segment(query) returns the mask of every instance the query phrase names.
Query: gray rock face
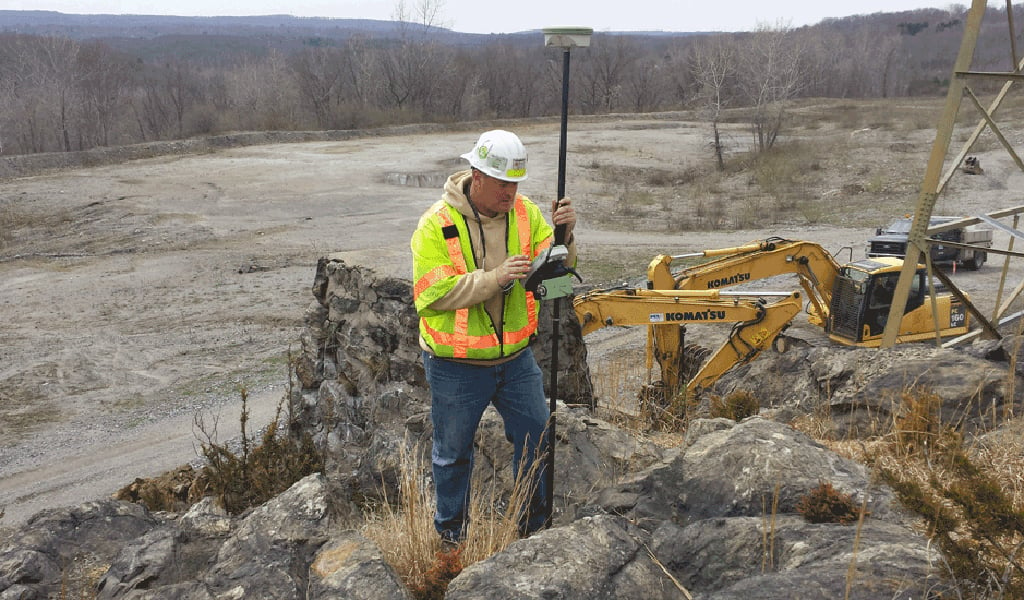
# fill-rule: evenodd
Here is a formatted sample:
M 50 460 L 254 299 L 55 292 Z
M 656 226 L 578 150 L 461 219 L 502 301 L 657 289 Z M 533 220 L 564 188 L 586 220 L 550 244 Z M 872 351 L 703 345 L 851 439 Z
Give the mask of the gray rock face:
M 36 514 L 0 548 L 0 598 L 44 598 L 58 593 L 62 576 L 76 563 L 102 563 L 117 552 L 125 544 L 147 533 L 157 525 L 158 521 L 139 505 L 109 500 L 90 502 L 69 509 L 51 509 Z
M 773 522 L 761 517 L 709 518 L 684 527 L 664 522 L 653 534 L 651 550 L 687 589 L 699 592 L 703 597 L 724 598 L 842 598 L 852 564 L 851 598 L 922 598 L 921 591 L 941 584 L 928 562 L 936 557 L 923 540 L 910 538 L 906 529 L 895 524 L 867 519 L 858 533 L 856 525 L 810 524 L 795 515 L 780 515 Z
M 209 503 L 200 503 L 179 519 L 162 522 L 125 546 L 114 558 L 97 588 L 97 599 L 175 598 L 194 600 L 210 598 L 257 598 L 274 599 L 327 598 L 376 598 L 400 600 L 408 598 L 408 593 L 394 571 L 384 562 L 379 549 L 371 542 L 351 532 L 344 532 L 333 525 L 328 486 L 321 475 L 311 475 L 293 485 L 288 491 L 233 521 Z
M 1005 397 L 1007 384 L 1007 366 L 959 349 L 935 348 L 932 344 L 905 344 L 888 349 L 851 348 L 832 346 L 808 348 L 798 347 L 781 354 L 770 352 L 725 374 L 713 387 L 713 392 L 723 396 L 737 390 L 752 391 L 761 401 L 762 407 L 785 419 L 819 410 L 826 411 L 836 425 L 836 438 L 861 437 L 878 431 L 880 427 L 890 423 L 904 391 L 912 387 L 930 391 L 941 398 L 941 416 L 947 422 L 963 421 L 964 430 L 972 433 L 985 428 L 985 415 L 1000 414 L 1012 400 Z
M 309 589 L 311 598 L 342 598 L 354 600 L 411 600 L 411 596 L 395 573 L 384 560 L 380 549 L 366 538 L 350 533 L 334 538 L 322 547 L 310 568 Z
M 737 423 L 722 418 L 692 422 L 682 445 L 665 450 L 594 417 L 586 407 L 559 405 L 556 453 L 556 525 L 471 566 L 450 583 L 448 598 L 619 598 L 774 599 L 811 598 L 916 599 L 942 588 L 936 551 L 913 529 L 889 489 L 873 482 L 864 466 L 842 458 L 780 421 L 824 407 L 831 410 L 849 436 L 868 429 L 870 418 L 890 418 L 898 399 L 893 393 L 912 381 L 929 386 L 958 416 L 982 394 L 989 408 L 1003 403 L 1004 370 L 981 357 L 916 346 L 888 351 L 803 348 L 781 355 L 769 354 L 723 377 L 714 391 L 721 394 L 755 385 L 765 414 Z M 298 370 L 302 388 L 291 397 L 293 435 L 310 434 L 329 457 L 327 472 L 307 477 L 276 498 L 239 516 L 230 516 L 206 498 L 180 514 L 152 514 L 136 505 L 110 499 L 38 514 L 0 545 L 0 600 L 58 597 L 70 565 L 105 565 L 94 590 L 96 599 L 170 599 L 191 600 L 335 598 L 405 600 L 411 597 L 379 547 L 356 533 L 362 515 L 349 496 L 395 492 L 403 446 L 430 440 L 430 422 L 408 282 L 375 278 L 371 271 L 324 259 L 318 266 Z M 795 512 L 799 499 L 825 481 L 867 507 L 867 517 L 858 525 L 809 524 Z M 511 488 L 511 449 L 498 416 L 488 413 L 478 436 L 477 467 L 501 495 Z M 569 403 L 587 397 L 589 381 L 579 330 L 563 326 L 566 377 Z M 901 371 L 890 368 L 898 357 Z

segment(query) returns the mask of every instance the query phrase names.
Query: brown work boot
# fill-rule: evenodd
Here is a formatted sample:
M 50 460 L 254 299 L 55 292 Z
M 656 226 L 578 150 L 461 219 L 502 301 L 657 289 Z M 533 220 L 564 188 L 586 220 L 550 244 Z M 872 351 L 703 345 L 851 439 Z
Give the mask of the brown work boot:
M 441 540 L 441 552 L 447 553 L 450 552 L 458 552 L 461 548 L 461 541 L 453 540 L 448 538 L 442 537 Z

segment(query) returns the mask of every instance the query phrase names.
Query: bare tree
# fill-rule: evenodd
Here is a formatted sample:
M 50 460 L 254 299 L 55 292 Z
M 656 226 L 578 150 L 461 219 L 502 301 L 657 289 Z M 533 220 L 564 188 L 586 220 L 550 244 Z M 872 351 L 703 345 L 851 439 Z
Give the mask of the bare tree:
M 477 84 L 485 99 L 485 116 L 499 118 L 530 116 L 537 99 L 543 92 L 545 59 L 542 48 L 528 48 L 508 42 L 501 42 L 482 49 L 476 58 L 473 68 L 476 73 Z M 561 88 L 552 87 L 553 91 Z
M 196 94 L 193 85 L 193 71 L 190 66 L 181 61 L 167 65 L 164 83 L 164 91 L 173 111 L 176 125 L 178 138 L 184 137 L 184 118 L 189 105 L 195 98 Z
M 757 31 L 741 40 L 738 68 L 738 85 L 747 105 L 751 107 L 751 127 L 756 149 L 763 152 L 774 145 L 783 123 L 787 103 L 798 95 L 804 84 L 801 59 L 803 48 L 799 38 L 793 35 L 791 29 L 781 25 L 774 28 L 762 25 Z
M 657 109 L 660 105 L 665 92 L 662 82 L 665 69 L 657 59 L 650 57 L 644 57 L 634 63 L 634 68 L 630 69 L 623 87 L 625 96 L 630 99 L 628 107 L 639 113 L 647 112 Z
M 318 47 L 306 49 L 294 56 L 291 62 L 295 80 L 302 98 L 309 104 L 315 116 L 317 126 L 322 129 L 330 128 L 332 107 L 336 102 L 342 74 L 337 52 L 334 48 Z
M 374 82 L 380 79 L 379 74 L 373 70 L 373 55 L 375 51 L 366 40 L 359 37 L 354 37 L 347 40 L 343 48 L 345 79 L 342 98 L 357 114 L 362 112 L 371 107 L 373 99 Z M 351 126 L 357 126 L 367 119 L 353 115 Z
M 636 57 L 636 51 L 624 36 L 601 36 L 588 51 L 586 60 L 582 61 L 579 69 L 582 91 L 580 99 L 588 113 L 611 112 L 617 105 L 630 65 Z
M 399 40 L 386 47 L 379 56 L 379 65 L 383 78 L 384 102 L 404 112 L 412 109 L 427 112 L 436 101 L 436 95 L 451 75 L 448 68 L 449 50 L 441 47 L 436 41 L 435 29 L 442 27 L 444 0 L 416 0 L 411 7 L 403 0 L 398 0 L 393 16 L 399 32 Z
M 98 43 L 84 45 L 79 58 L 78 66 L 81 77 L 80 84 L 80 94 L 81 102 L 79 109 L 82 115 L 82 129 L 86 138 L 80 146 L 87 147 L 98 145 L 111 145 L 113 132 L 121 125 L 120 116 L 126 109 L 135 70 L 135 64 L 114 56 L 108 48 Z
M 448 28 L 450 24 L 445 17 L 445 0 L 413 0 L 409 3 L 405 0 L 397 0 L 392 15 L 392 19 L 401 25 L 414 24 L 428 28 Z
M 723 147 L 719 125 L 723 111 L 730 102 L 727 87 L 731 79 L 736 76 L 738 52 L 734 40 L 725 35 L 718 35 L 702 40 L 695 44 L 690 55 L 689 68 L 697 85 L 697 93 L 696 98 L 702 118 L 712 123 L 713 149 L 719 171 L 724 169 Z
M 8 109 L 17 128 L 19 145 L 25 152 L 37 152 L 72 149 L 73 107 L 76 102 L 78 72 L 77 67 L 80 44 L 65 38 L 16 35 L 5 38 L 2 50 L 2 76 Z

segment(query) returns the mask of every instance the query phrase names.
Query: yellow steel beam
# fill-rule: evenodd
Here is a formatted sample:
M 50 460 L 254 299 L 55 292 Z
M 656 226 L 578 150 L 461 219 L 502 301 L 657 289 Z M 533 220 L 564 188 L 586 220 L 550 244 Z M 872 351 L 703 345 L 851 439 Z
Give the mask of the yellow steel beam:
M 954 77 L 951 81 L 933 145 L 908 238 L 905 260 L 893 298 L 907 299 L 921 254 L 929 252 L 926 233 L 938 194 L 938 187 L 943 165 L 947 155 L 956 118 L 962 100 L 965 84 L 963 79 Z M 960 48 L 953 69 L 954 73 L 968 71 L 972 63 L 983 17 L 987 7 L 987 0 L 973 0 L 968 15 Z M 880 346 L 887 349 L 895 345 L 905 310 L 905 302 L 893 301 Z M 950 291 L 959 296 L 963 296 L 954 285 Z

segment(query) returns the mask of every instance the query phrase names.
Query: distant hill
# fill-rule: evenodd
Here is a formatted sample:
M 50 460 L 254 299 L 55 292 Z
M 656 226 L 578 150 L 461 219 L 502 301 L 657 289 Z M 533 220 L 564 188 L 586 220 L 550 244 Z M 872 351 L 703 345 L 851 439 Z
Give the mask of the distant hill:
M 164 35 L 210 33 L 241 35 L 268 33 L 279 35 L 307 35 L 314 33 L 333 36 L 352 32 L 389 34 L 396 29 L 396 22 L 362 19 L 302 18 L 288 15 L 198 17 L 188 16 L 85 14 L 68 14 L 52 11 L 24 11 L 0 10 L 0 31 L 30 34 L 58 34 L 76 39 L 102 38 L 115 36 L 148 38 Z
M 558 115 L 560 106 L 552 85 L 551 52 L 543 47 L 540 30 L 503 34 L 472 34 L 408 23 L 360 19 L 304 18 L 286 15 L 200 17 L 140 15 L 82 15 L 45 11 L 0 11 L 0 131 L 7 154 L 67 151 L 235 131 L 314 131 L 376 127 L 395 124 Z M 926 9 L 835 18 L 798 28 L 777 27 L 760 32 L 721 32 L 715 45 L 696 43 L 710 32 L 600 32 L 575 69 L 572 109 L 580 114 L 669 111 L 699 108 L 710 84 L 694 71 L 698 54 L 720 45 L 730 76 L 719 91 L 728 108 L 748 107 L 762 99 L 751 90 L 775 88 L 785 97 L 878 98 L 944 94 L 964 31 L 962 7 L 954 10 Z M 1006 10 L 989 7 L 972 66 L 977 70 L 1008 70 L 1014 58 L 1006 48 Z M 769 62 L 786 68 L 765 69 Z
M 365 19 L 302 17 L 283 15 L 198 17 L 194 16 L 133 15 L 100 14 L 96 15 L 69 14 L 52 11 L 28 11 L 0 10 L 0 32 L 40 35 L 55 35 L 79 40 L 119 38 L 151 39 L 159 36 L 177 35 L 269 36 L 282 38 L 315 36 L 330 39 L 345 39 L 355 35 L 373 38 L 397 37 L 402 29 L 442 35 L 457 43 L 477 39 L 482 40 L 491 39 L 495 35 L 462 33 L 446 29 L 392 21 Z M 535 31 L 509 35 L 539 34 Z
M 115 37 L 150 38 L 166 35 L 180 35 L 213 34 L 238 36 L 267 35 L 283 37 L 319 36 L 331 39 L 344 39 L 353 35 L 372 37 L 393 37 L 399 34 L 400 27 L 415 29 L 446 36 L 449 41 L 460 42 L 475 40 L 483 41 L 502 36 L 509 37 L 540 34 L 540 29 L 507 34 L 480 34 L 464 33 L 442 28 L 428 28 L 412 23 L 365 19 L 302 17 L 285 15 L 195 17 L 191 16 L 133 15 L 100 14 L 96 15 L 69 14 L 52 11 L 30 11 L 0 10 L 0 32 L 63 36 L 78 40 Z M 650 32 L 643 35 L 671 36 L 693 34 L 685 32 Z
M 171 58 L 221 63 L 248 56 L 261 56 L 271 49 L 289 52 L 306 47 L 338 45 L 354 37 L 370 40 L 394 39 L 411 32 L 451 45 L 468 46 L 489 43 L 499 39 L 525 45 L 536 43 L 542 31 L 535 30 L 506 34 L 478 34 L 457 32 L 449 29 L 383 20 L 307 17 L 284 15 L 199 17 L 195 16 L 132 15 L 101 14 L 97 15 L 69 14 L 52 11 L 30 11 L 0 10 L 0 33 L 10 33 L 68 38 L 80 41 L 100 41 L 114 49 L 146 61 Z M 639 35 L 662 38 L 696 34 L 683 32 L 626 33 L 602 32 L 603 35 Z

